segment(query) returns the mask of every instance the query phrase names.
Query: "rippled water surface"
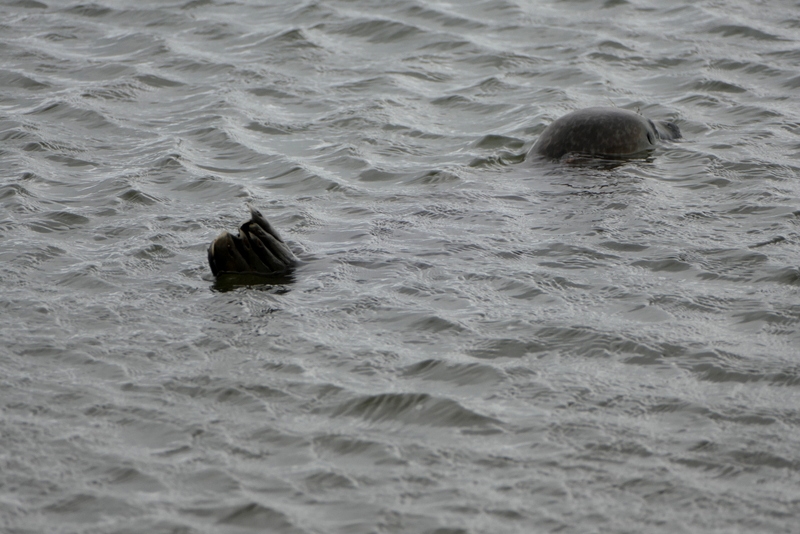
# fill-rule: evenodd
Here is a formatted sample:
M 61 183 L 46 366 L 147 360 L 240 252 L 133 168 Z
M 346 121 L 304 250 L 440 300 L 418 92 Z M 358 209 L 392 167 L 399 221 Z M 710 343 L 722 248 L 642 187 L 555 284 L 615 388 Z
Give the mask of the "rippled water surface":
M 790 532 L 797 527 L 800 497 L 800 3 L 739 0 L 676 3 L 651 0 L 563 1 L 111 1 L 92 3 L 22 0 L 3 2 L 0 16 L 0 531 L 12 533 L 209 533 Z M 680 124 L 685 139 L 661 146 L 650 158 L 608 168 L 525 161 L 524 154 L 549 122 L 568 111 L 594 105 L 623 107 Z M 246 219 L 248 203 L 262 209 L 305 263 L 279 285 L 215 282 L 206 263 L 206 246 L 219 233 Z

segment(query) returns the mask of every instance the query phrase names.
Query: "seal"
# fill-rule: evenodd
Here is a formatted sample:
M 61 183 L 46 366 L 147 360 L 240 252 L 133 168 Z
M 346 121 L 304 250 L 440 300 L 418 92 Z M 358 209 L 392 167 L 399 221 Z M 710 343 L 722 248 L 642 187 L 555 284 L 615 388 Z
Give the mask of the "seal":
M 212 273 L 216 276 L 224 274 L 241 274 L 274 275 L 289 273 L 298 263 L 297 259 L 278 233 L 256 208 L 250 207 L 251 219 L 242 224 L 236 237 L 225 231 L 215 239 L 208 248 L 208 259 Z
M 675 123 L 664 121 L 653 121 L 633 111 L 610 107 L 594 107 L 574 111 L 555 120 L 544 131 L 528 153 L 528 157 L 537 156 L 553 159 L 560 159 L 569 155 L 612 158 L 627 158 L 645 154 L 653 149 L 659 140 L 673 140 L 681 137 L 680 129 Z
M 659 140 L 673 140 L 682 137 L 678 126 L 671 122 L 650 120 L 632 111 L 616 108 L 595 107 L 574 111 L 556 120 L 547 127 L 533 146 L 527 157 L 537 156 L 555 159 L 563 159 L 567 156 L 582 156 L 621 159 L 642 155 L 652 150 Z M 251 219 L 241 225 L 237 237 L 225 231 L 213 241 L 208 250 L 208 259 L 212 273 L 216 276 L 227 274 L 274 275 L 289 274 L 299 262 L 279 234 L 257 209 L 250 207 Z

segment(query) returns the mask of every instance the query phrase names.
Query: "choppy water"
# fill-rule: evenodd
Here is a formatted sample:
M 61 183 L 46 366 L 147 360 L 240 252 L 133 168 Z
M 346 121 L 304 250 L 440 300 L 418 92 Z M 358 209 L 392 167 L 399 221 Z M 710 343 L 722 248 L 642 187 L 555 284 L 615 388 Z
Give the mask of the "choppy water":
M 703 0 L 682 5 L 646 0 L 524 2 L 520 0 L 354 2 L 156 1 L 79 3 L 21 0 L 0 7 L 0 531 L 12 533 L 231 533 L 791 532 L 800 512 L 800 45 L 800 3 Z M 574 108 L 611 103 L 680 124 L 686 140 L 660 148 L 652 159 L 604 169 L 525 163 L 522 156 L 551 120 Z M 206 246 L 216 234 L 245 220 L 247 202 L 260 207 L 307 263 L 280 286 L 232 287 L 215 284 L 205 261 Z

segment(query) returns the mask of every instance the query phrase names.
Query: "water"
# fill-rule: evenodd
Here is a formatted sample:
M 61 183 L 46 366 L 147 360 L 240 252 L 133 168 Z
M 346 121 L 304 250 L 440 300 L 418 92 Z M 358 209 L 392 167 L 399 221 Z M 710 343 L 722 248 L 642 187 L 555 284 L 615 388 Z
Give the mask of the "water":
M 0 311 L 0 531 L 12 533 L 204 533 L 791 532 L 800 511 L 800 211 L 799 4 L 792 2 L 708 1 L 682 5 L 652 1 L 292 2 L 67 2 L 20 0 L 0 7 Z M 550 121 L 572 109 L 612 104 L 678 123 L 686 139 L 660 148 L 651 159 L 606 169 L 525 163 L 523 155 Z M 210 240 L 247 218 L 247 203 L 260 207 L 305 262 L 289 281 L 259 286 L 220 284 L 211 277 L 205 256 Z

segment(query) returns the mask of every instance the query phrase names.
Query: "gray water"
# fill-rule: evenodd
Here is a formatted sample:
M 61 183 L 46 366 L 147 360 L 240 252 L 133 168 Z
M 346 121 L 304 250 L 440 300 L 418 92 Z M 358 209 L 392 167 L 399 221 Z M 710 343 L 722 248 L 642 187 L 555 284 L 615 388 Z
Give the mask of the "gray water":
M 92 3 L 23 0 L 2 3 L 0 22 L 0 531 L 11 533 L 560 533 L 796 532 L 800 494 L 800 3 L 781 1 L 474 1 L 100 1 Z M 681 125 L 685 139 L 663 145 L 648 159 L 602 168 L 523 161 L 525 153 L 549 122 L 568 111 L 594 105 L 622 107 Z M 217 283 L 206 264 L 206 247 L 216 235 L 246 220 L 248 203 L 261 209 L 305 263 L 277 285 Z

